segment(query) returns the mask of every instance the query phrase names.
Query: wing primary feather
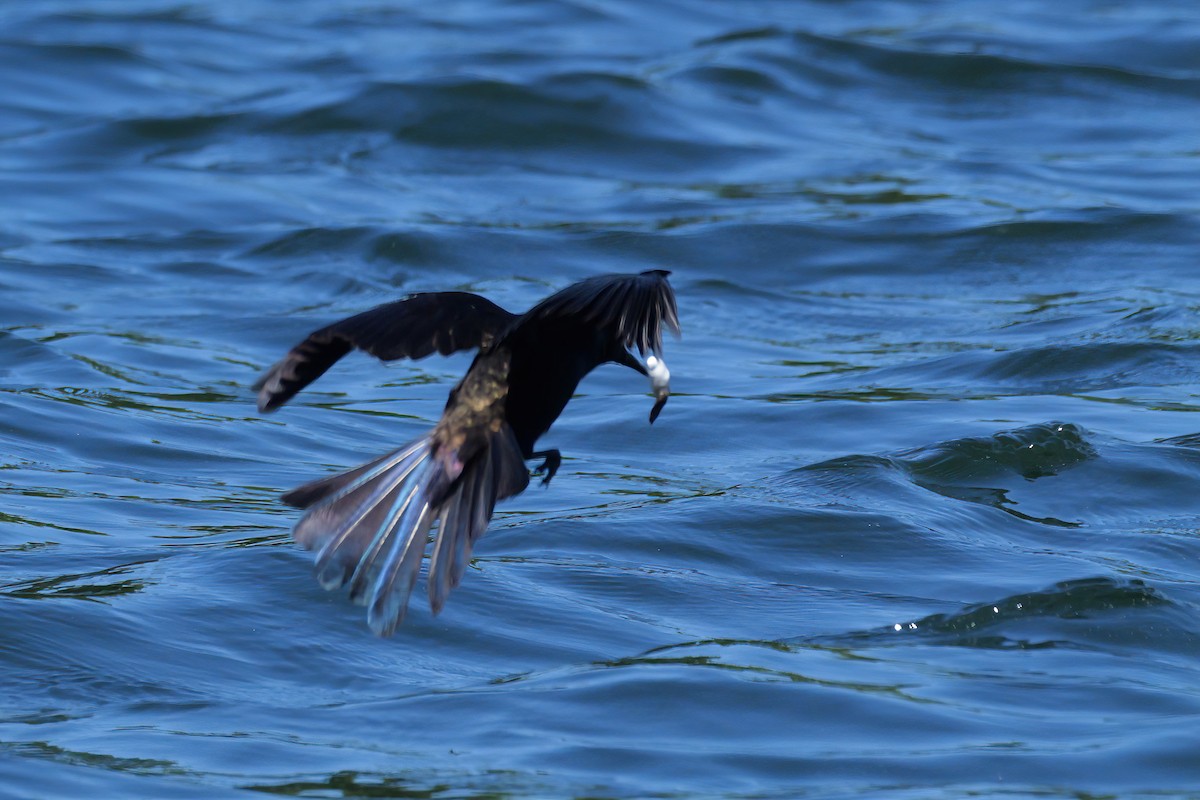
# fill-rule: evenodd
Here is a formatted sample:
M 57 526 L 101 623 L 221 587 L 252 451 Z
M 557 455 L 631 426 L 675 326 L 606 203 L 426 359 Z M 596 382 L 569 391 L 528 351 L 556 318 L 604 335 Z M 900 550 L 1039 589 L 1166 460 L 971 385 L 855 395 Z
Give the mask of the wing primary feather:
M 634 312 L 633 316 L 635 320 L 641 316 L 637 307 L 639 299 L 631 285 L 625 284 L 618 286 L 614 292 L 614 306 L 613 315 L 615 319 L 618 335 L 627 338 L 627 321 L 631 307 Z
M 272 411 L 283 405 L 305 387 L 317 379 L 352 349 L 356 348 L 387 362 L 402 358 L 420 359 L 436 351 L 443 354 L 480 347 L 508 328 L 517 317 L 485 298 L 466 292 L 417 293 L 401 300 L 380 305 L 312 332 L 262 375 L 254 385 L 260 413 Z
M 519 326 L 551 318 L 566 318 L 607 331 L 618 343 L 629 349 L 636 348 L 644 356 L 651 351 L 662 354 L 662 329 L 664 325 L 678 336 L 679 328 L 673 291 L 666 278 L 670 273 L 664 270 L 652 270 L 636 275 L 613 275 L 599 276 L 581 281 L 542 301 L 521 318 Z

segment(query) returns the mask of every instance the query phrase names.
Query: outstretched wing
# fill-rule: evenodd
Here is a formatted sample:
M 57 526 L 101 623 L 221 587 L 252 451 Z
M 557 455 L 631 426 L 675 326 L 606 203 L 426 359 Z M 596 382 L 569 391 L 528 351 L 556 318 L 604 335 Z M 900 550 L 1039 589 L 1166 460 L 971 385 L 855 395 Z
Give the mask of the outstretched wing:
M 485 347 L 515 319 L 514 315 L 483 297 L 465 292 L 438 292 L 416 294 L 402 300 L 382 305 L 315 331 L 289 351 L 285 357 L 270 368 L 253 386 L 258 393 L 258 409 L 263 412 L 276 409 L 325 372 L 339 359 L 355 348 L 387 361 L 403 358 L 420 359 L 437 351 L 444 356 L 460 350 Z
M 675 295 L 667 280 L 668 270 L 652 270 L 634 275 L 623 274 L 597 276 L 575 283 L 541 302 L 523 316 L 520 324 L 558 318 L 569 318 L 610 333 L 625 348 L 637 347 L 643 356 L 649 351 L 662 355 L 662 326 L 666 327 L 678 337 L 680 330 Z

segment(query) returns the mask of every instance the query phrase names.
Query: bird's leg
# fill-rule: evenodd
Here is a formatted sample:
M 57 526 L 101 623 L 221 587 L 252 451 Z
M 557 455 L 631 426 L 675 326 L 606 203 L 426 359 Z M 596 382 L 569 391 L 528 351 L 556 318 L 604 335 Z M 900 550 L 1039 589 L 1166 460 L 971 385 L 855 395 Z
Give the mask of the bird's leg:
M 557 448 L 544 451 L 534 452 L 530 454 L 529 458 L 544 458 L 543 463 L 532 471 L 535 476 L 545 471 L 547 473 L 541 482 L 543 486 L 548 486 L 561 464 L 562 458 L 561 453 Z

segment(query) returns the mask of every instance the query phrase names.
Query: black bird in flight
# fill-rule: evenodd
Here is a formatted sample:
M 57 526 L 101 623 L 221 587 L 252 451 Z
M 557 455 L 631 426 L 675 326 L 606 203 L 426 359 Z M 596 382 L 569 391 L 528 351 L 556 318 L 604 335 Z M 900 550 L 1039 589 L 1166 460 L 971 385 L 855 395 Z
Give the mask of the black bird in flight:
M 675 295 L 662 269 L 637 274 L 597 276 L 573 284 L 517 316 L 482 297 L 464 292 L 420 293 L 369 310 L 313 332 L 256 382 L 259 411 L 274 411 L 355 347 L 386 361 L 479 349 L 470 369 L 450 393 L 442 417 L 428 435 L 357 468 L 302 485 L 282 496 L 284 502 L 307 511 L 294 530 L 295 540 L 316 552 L 317 579 L 327 590 L 350 584 L 351 599 L 368 607 L 368 624 L 378 635 L 391 635 L 403 617 L 423 559 L 428 536 L 435 520 L 438 526 L 428 571 L 428 596 L 434 615 L 440 611 L 450 590 L 460 584 L 474 544 L 488 526 L 496 501 L 521 493 L 530 483 L 525 459 L 544 458 L 534 474 L 546 473 L 542 483 L 548 484 L 562 461 L 559 450 L 534 451 L 536 441 L 559 416 L 582 378 L 604 362 L 624 365 L 649 378 L 656 400 L 649 417 L 654 422 L 669 396 L 669 372 L 662 358 L 662 327 L 680 334 Z M 645 360 L 644 366 L 629 352 L 635 346 Z

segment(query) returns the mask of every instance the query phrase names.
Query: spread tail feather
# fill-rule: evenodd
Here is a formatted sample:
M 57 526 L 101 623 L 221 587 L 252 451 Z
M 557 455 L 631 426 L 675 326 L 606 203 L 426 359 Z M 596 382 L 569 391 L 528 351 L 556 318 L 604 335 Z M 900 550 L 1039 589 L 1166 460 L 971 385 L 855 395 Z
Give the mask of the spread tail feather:
M 368 624 L 380 636 L 390 636 L 404 617 L 408 601 L 419 574 L 430 528 L 437 520 L 438 530 L 429 569 L 429 598 L 434 614 L 440 611 L 450 590 L 460 583 L 475 542 L 487 528 L 497 500 L 521 492 L 529 481 L 523 458 L 510 428 L 506 426 L 489 435 L 487 444 L 462 469 L 461 476 L 448 471 L 456 461 L 452 454 L 434 453 L 434 442 L 428 437 L 351 470 L 306 484 L 282 496 L 286 503 L 308 509 L 294 530 L 294 539 L 309 550 L 316 550 L 316 575 L 326 590 L 350 584 L 350 599 L 368 607 Z
M 529 479 L 522 455 L 510 428 L 504 426 L 502 430 L 491 437 L 488 449 L 466 467 L 460 480 L 440 508 L 438 532 L 431 556 L 428 581 L 428 595 L 431 609 L 435 615 L 440 612 L 450 591 L 460 584 L 471 555 L 474 544 L 486 529 L 497 501 L 521 492 L 526 488 Z

